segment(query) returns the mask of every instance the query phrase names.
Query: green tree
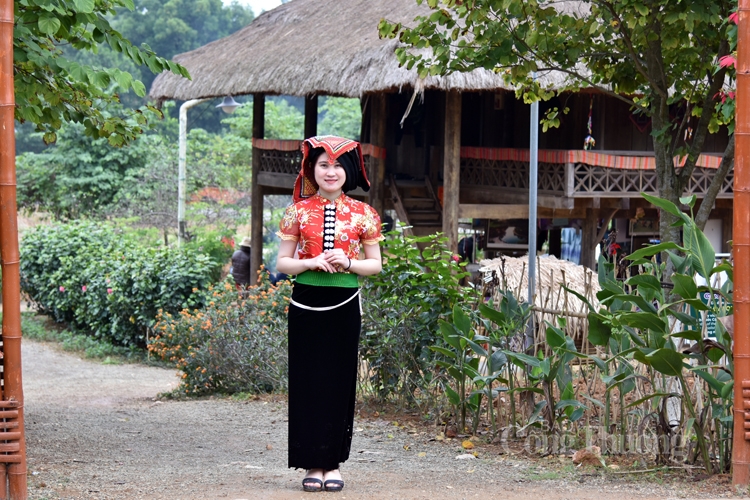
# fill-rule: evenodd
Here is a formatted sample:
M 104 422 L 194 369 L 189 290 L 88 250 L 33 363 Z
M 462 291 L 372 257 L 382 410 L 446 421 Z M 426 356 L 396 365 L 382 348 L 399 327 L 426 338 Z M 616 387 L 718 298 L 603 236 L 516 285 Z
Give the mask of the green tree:
M 318 132 L 322 135 L 336 135 L 353 139 L 359 140 L 361 129 L 361 111 L 359 99 L 335 97 L 323 97 L 319 109 L 319 119 Z
M 592 0 L 577 2 L 562 2 L 531 0 L 426 0 L 432 14 L 416 18 L 413 28 L 382 20 L 379 27 L 381 36 L 398 37 L 406 46 L 396 50 L 400 62 L 408 68 L 416 68 L 421 77 L 484 68 L 501 73 L 527 102 L 548 98 L 563 92 L 592 88 L 630 104 L 634 109 L 652 120 L 659 195 L 677 204 L 691 177 L 707 136 L 726 124 L 733 133 L 734 105 L 729 87 L 734 70 L 731 55 L 736 39 L 736 27 L 730 16 L 737 5 L 737 0 L 700 0 L 678 2 L 671 0 Z M 734 139 L 732 135 L 722 162 L 696 216 L 699 227 L 704 226 L 717 193 L 734 160 Z M 660 230 L 662 241 L 679 241 L 679 228 L 674 227 L 675 216 L 662 211 Z M 567 79 L 554 90 L 544 88 L 534 76 L 557 70 Z M 678 169 L 673 159 L 677 155 L 687 155 L 683 169 Z M 675 121 L 669 116 L 678 106 L 684 111 L 682 119 Z M 554 125 L 554 115 L 547 115 L 548 123 Z
M 265 138 L 270 139 L 292 140 L 302 138 L 304 131 L 304 114 L 282 98 L 273 98 L 266 101 L 264 118 L 265 124 Z M 247 104 L 237 109 L 230 117 L 223 119 L 222 123 L 229 126 L 231 132 L 246 139 L 252 139 L 252 132 L 253 114 L 251 105 Z
M 228 5 L 224 5 L 221 0 L 134 0 L 134 9 L 120 8 L 112 22 L 113 26 L 134 44 L 146 44 L 163 57 L 170 59 L 177 55 L 194 49 L 229 35 L 250 23 L 254 17 L 252 10 L 234 1 Z M 140 76 L 147 89 L 156 75 L 142 71 Z
M 26 153 L 17 157 L 18 205 L 21 210 L 40 210 L 49 212 L 57 218 L 67 219 L 99 214 L 110 206 L 118 194 L 131 170 L 144 167 L 147 160 L 149 145 L 156 137 L 146 136 L 123 147 L 113 148 L 105 138 L 94 138 L 86 134 L 85 128 L 82 124 L 70 123 L 61 128 L 56 144 L 41 153 Z
M 154 73 L 170 71 L 189 78 L 187 69 L 158 55 L 146 45 L 135 46 L 111 25 L 110 16 L 115 14 L 115 7 L 135 8 L 132 0 L 58 0 L 51 2 L 32 0 L 18 0 L 15 4 L 14 51 L 14 67 L 16 110 L 14 115 L 17 121 L 35 123 L 37 131 L 43 131 L 45 143 L 56 141 L 58 131 L 65 122 L 80 123 L 87 134 L 93 137 L 106 137 L 112 145 L 119 146 L 131 141 L 144 130 L 148 115 L 156 116 L 160 113 L 150 106 L 135 110 L 125 110 L 121 115 L 105 112 L 106 104 L 119 102 L 117 91 L 126 91 L 132 88 L 137 95 L 145 96 L 146 87 L 128 72 L 117 67 L 100 68 L 78 63 L 63 53 L 62 46 L 70 46 L 78 51 L 97 52 L 101 46 L 107 46 L 139 65 L 145 65 Z

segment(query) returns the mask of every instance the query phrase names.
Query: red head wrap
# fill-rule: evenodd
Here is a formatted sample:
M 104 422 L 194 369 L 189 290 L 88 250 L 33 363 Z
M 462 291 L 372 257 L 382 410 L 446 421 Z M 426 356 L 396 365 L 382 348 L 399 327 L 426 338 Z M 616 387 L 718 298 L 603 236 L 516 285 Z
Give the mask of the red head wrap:
M 355 156 L 355 161 L 359 168 L 358 179 L 354 186 L 360 185 L 367 192 L 370 186 L 366 172 L 360 143 L 349 139 L 328 135 L 330 136 L 317 136 L 306 139 L 302 142 L 302 149 L 303 157 L 300 172 L 295 182 L 293 196 L 295 203 L 314 195 L 319 189 L 314 177 L 314 165 L 310 165 L 310 151 L 316 148 L 324 148 L 331 162 L 335 161 L 345 154 L 350 153 Z

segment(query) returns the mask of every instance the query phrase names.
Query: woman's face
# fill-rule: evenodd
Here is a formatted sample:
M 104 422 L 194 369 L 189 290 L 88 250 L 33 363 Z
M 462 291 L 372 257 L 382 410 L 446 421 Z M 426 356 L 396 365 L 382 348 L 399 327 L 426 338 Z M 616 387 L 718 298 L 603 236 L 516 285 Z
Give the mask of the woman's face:
M 333 164 L 329 164 L 329 155 L 324 151 L 316 160 L 314 168 L 314 174 L 315 180 L 318 185 L 319 189 L 322 194 L 339 195 L 346 181 L 346 173 L 344 169 L 338 161 Z

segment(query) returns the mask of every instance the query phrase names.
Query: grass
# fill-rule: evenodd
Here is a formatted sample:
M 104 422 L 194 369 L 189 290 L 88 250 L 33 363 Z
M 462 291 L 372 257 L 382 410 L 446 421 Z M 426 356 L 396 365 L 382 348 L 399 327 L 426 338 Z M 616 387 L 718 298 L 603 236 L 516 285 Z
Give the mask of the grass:
M 75 353 L 85 358 L 99 360 L 105 364 L 120 364 L 124 362 L 147 362 L 147 354 L 143 350 L 133 347 L 116 346 L 108 342 L 84 334 L 71 332 L 45 317 L 32 312 L 22 312 L 21 317 L 22 336 L 28 339 L 45 342 L 57 343 L 65 351 Z

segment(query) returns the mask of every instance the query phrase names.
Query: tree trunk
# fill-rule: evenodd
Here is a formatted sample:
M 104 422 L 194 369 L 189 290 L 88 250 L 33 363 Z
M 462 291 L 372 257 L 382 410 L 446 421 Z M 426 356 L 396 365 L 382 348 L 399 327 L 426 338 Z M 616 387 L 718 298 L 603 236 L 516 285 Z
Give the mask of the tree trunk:
M 695 215 L 695 221 L 697 226 L 703 231 L 710 215 L 711 210 L 720 191 L 728 172 L 734 167 L 735 145 L 735 136 L 732 135 L 726 148 L 721 163 L 714 176 L 699 209 Z

